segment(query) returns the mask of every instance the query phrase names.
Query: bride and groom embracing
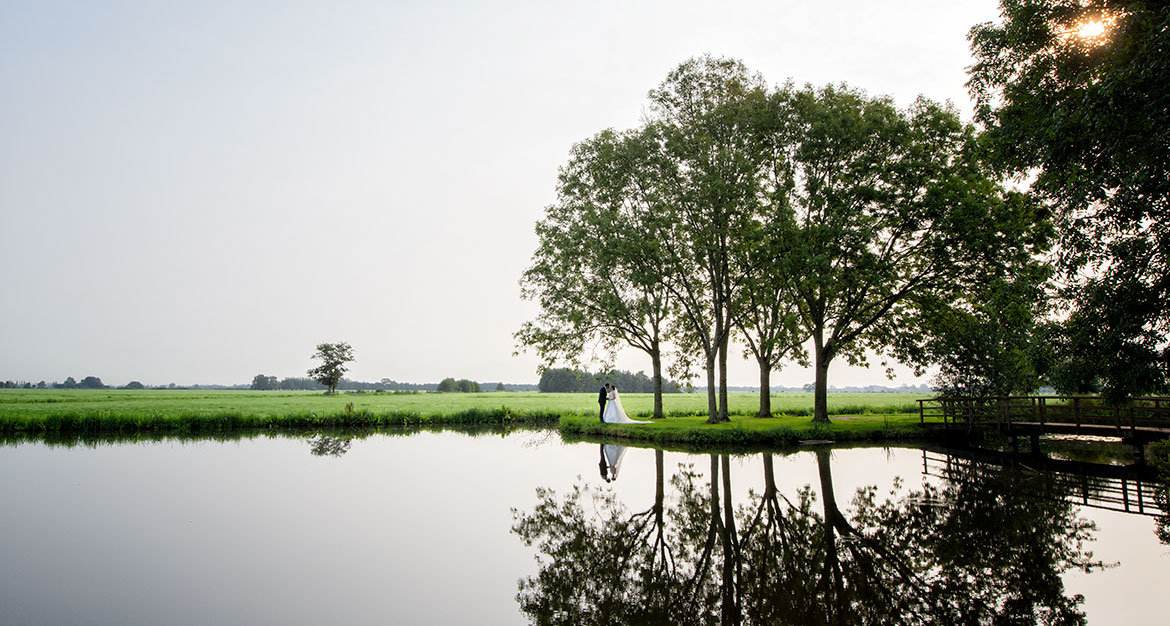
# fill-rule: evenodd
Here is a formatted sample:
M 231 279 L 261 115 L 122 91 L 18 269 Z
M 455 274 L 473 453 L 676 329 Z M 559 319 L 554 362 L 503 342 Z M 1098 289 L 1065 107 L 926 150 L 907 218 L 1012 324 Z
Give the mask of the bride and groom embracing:
M 599 392 L 598 400 L 600 407 L 600 419 L 602 423 L 610 423 L 627 424 L 631 423 L 646 424 L 653 422 L 647 421 L 632 420 L 628 417 L 622 406 L 617 387 L 606 382 Z

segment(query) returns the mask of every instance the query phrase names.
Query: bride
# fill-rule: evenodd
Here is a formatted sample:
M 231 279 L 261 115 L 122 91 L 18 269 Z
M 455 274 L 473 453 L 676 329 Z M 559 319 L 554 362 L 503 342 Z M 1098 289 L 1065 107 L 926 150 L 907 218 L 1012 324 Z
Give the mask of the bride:
M 641 424 L 648 424 L 652 421 L 645 421 L 633 420 L 628 417 L 622 406 L 620 398 L 616 386 L 612 386 L 608 396 L 603 421 L 607 423 L 622 424 L 628 424 L 632 423 Z

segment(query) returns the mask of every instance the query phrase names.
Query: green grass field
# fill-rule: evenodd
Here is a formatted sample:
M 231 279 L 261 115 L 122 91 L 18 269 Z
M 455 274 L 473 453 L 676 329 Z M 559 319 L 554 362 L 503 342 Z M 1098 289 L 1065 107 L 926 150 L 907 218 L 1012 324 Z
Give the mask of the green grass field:
M 830 429 L 811 427 L 812 395 L 807 393 L 781 393 L 771 396 L 775 419 L 751 418 L 758 409 L 758 394 L 742 392 L 730 393 L 731 425 L 705 426 L 706 394 L 665 394 L 663 407 L 669 419 L 646 426 L 612 426 L 599 424 L 596 419 L 598 407 L 595 394 L 545 394 L 534 392 L 500 392 L 469 394 L 401 394 L 379 393 L 324 395 L 319 392 L 196 391 L 186 390 L 0 390 L 0 434 L 35 436 L 44 433 L 205 433 L 248 429 L 287 428 L 366 427 L 460 424 L 559 424 L 563 433 L 587 436 L 599 434 L 655 441 L 749 443 L 767 440 L 784 441 L 817 434 L 830 438 L 868 437 L 875 432 L 890 432 L 891 425 L 917 423 L 917 395 L 846 393 L 829 395 L 830 414 L 840 417 Z M 652 394 L 624 394 L 623 403 L 631 417 L 649 416 L 653 406 Z M 686 434 L 698 430 L 707 432 L 701 435 Z
M 191 391 L 187 390 L 0 390 L 0 421 L 19 420 L 55 415 L 116 414 L 134 417 L 163 415 L 227 413 L 274 417 L 315 413 L 320 415 L 341 414 L 351 402 L 355 411 L 362 410 L 375 414 L 394 413 L 413 413 L 426 417 L 452 415 L 471 410 L 492 410 L 505 407 L 516 415 L 589 415 L 597 411 L 596 395 L 592 394 L 546 394 L 534 392 L 449 393 L 392 394 L 388 393 L 326 396 L 318 392 Z M 916 412 L 915 394 L 838 393 L 829 395 L 829 409 L 833 414 L 897 413 Z M 706 394 L 664 394 L 664 410 L 668 416 L 698 415 L 707 413 Z M 811 415 L 813 400 L 810 393 L 778 393 L 772 395 L 773 412 L 777 414 Z M 758 409 L 758 394 L 735 391 L 728 396 L 732 415 L 753 415 Z M 623 394 L 623 404 L 630 416 L 649 415 L 653 407 L 652 394 Z

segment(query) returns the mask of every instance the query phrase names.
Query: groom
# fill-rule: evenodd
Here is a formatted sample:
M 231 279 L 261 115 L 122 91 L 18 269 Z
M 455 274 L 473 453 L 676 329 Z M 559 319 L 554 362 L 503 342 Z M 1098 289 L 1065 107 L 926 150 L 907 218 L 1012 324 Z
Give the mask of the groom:
M 600 408 L 600 421 L 604 424 L 604 416 L 606 404 L 610 386 L 610 383 L 605 383 L 599 391 L 598 401 Z

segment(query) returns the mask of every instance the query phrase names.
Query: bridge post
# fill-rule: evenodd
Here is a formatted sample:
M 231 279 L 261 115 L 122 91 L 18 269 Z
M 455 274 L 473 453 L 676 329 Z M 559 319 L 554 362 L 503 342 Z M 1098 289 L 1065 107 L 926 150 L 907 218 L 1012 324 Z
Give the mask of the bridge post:
M 1144 445 L 1141 440 L 1134 436 L 1133 453 L 1133 460 L 1136 465 L 1143 466 L 1145 462 Z

